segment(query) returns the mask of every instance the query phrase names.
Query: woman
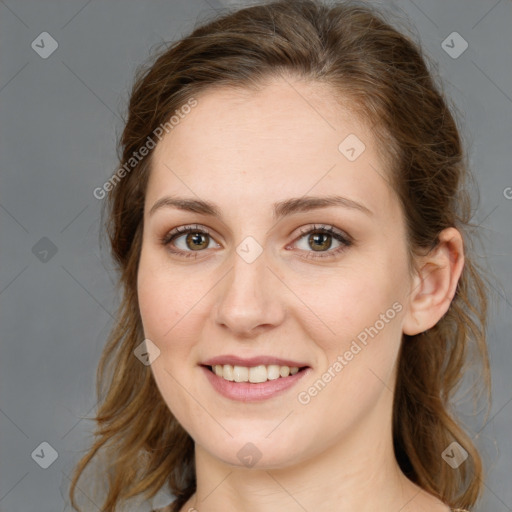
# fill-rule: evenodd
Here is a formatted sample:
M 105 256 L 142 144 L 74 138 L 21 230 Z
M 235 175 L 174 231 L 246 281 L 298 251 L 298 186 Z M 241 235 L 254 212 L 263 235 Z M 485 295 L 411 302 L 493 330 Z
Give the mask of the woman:
M 483 368 L 483 383 L 488 385 L 488 364 L 485 341 L 486 301 L 484 282 L 468 251 L 464 228 L 469 220 L 469 203 L 462 186 L 468 173 L 457 127 L 445 100 L 430 75 L 418 46 L 367 6 L 341 3 L 330 8 L 312 1 L 284 1 L 242 9 L 209 22 L 166 50 L 135 82 L 122 141 L 121 167 L 110 182 L 108 234 L 123 286 L 123 304 L 99 369 L 98 440 L 76 468 L 72 491 L 87 463 L 102 449 L 108 468 L 107 495 L 100 509 L 112 512 L 135 495 L 151 498 L 166 485 L 175 498 L 156 505 L 167 511 L 272 510 L 445 512 L 473 508 L 482 489 L 482 464 L 475 446 L 450 412 L 452 392 L 462 377 L 470 346 L 475 346 Z

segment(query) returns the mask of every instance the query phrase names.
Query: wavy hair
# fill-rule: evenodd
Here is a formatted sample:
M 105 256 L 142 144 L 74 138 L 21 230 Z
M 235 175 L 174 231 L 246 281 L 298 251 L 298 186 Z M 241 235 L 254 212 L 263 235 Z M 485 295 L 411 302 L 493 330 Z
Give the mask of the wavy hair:
M 471 199 L 467 185 L 470 175 L 457 124 L 445 96 L 427 65 L 428 61 L 414 37 L 394 28 L 384 14 L 365 4 L 346 1 L 328 6 L 313 0 L 284 0 L 237 9 L 201 23 L 187 36 L 163 48 L 150 63 L 138 69 L 130 97 L 126 122 L 120 140 L 120 167 L 126 166 L 157 128 L 170 120 L 174 113 L 200 92 L 219 86 L 262 88 L 268 80 L 290 76 L 329 87 L 341 100 L 349 98 L 353 112 L 371 124 L 384 160 L 389 163 L 389 179 L 400 201 L 406 221 L 410 258 L 436 247 L 440 231 L 453 225 L 464 235 L 465 263 L 456 293 L 447 312 L 432 329 L 415 336 L 403 336 L 399 357 L 393 412 L 393 435 L 395 456 L 405 476 L 452 507 L 472 508 L 482 491 L 483 465 L 478 450 L 454 413 L 454 396 L 469 368 L 478 367 L 477 385 L 490 396 L 490 375 L 486 341 L 488 290 L 485 276 L 470 253 Z M 173 416 L 160 395 L 149 367 L 142 365 L 132 353 L 144 338 L 137 296 L 137 273 L 141 248 L 145 193 L 153 151 L 136 163 L 110 190 L 104 204 L 108 211 L 105 229 L 119 276 L 120 308 L 96 372 L 98 405 L 94 443 L 74 468 L 70 492 L 71 502 L 76 510 L 75 490 L 83 470 L 102 449 L 107 462 L 108 492 L 101 509 L 107 512 L 114 512 L 118 504 L 141 493 L 151 498 L 166 484 L 176 497 L 172 510 L 177 511 L 196 490 L 193 440 Z M 440 455 L 455 440 L 470 454 L 464 464 L 453 470 Z

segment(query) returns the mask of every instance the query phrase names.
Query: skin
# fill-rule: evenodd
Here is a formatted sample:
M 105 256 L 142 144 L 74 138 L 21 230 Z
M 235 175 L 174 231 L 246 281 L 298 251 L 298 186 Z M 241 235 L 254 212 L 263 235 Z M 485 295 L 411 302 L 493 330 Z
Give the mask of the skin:
M 408 480 L 400 470 L 393 453 L 391 430 L 393 388 L 402 333 L 413 335 L 434 326 L 448 309 L 464 264 L 461 234 L 452 227 L 442 232 L 438 248 L 415 262 L 419 272 L 409 272 L 404 217 L 395 193 L 383 177 L 387 172 L 370 129 L 353 113 L 336 103 L 325 85 L 275 79 L 257 92 L 222 88 L 203 92 L 196 107 L 156 146 L 146 196 L 142 250 L 138 278 L 138 295 L 145 336 L 161 350 L 151 367 L 156 383 L 170 410 L 194 440 L 198 490 L 181 510 L 202 512 L 238 510 L 264 512 L 274 510 L 448 512 L 449 507 Z M 223 353 L 244 356 L 269 355 L 304 361 L 313 369 L 297 386 L 274 398 L 258 403 L 237 402 L 218 395 L 205 377 L 199 363 Z M 308 389 L 350 346 L 353 340 L 398 301 L 403 308 L 306 406 L 298 402 L 297 393 Z M 272 216 L 272 203 L 294 197 L 338 194 L 365 205 L 372 213 L 336 206 L 292 214 L 276 222 Z M 331 237 L 332 246 L 319 253 L 298 228 L 313 229 L 314 224 L 332 226 L 352 236 L 354 244 L 329 257 L 306 260 L 303 256 L 333 253 L 341 244 Z M 154 202 L 170 194 L 215 202 L 223 215 L 220 219 L 167 206 L 149 214 Z M 173 228 L 196 223 L 212 232 L 199 252 L 183 233 L 173 247 L 198 257 L 185 258 L 170 253 L 160 240 Z M 352 163 L 337 148 L 348 134 L 355 134 L 367 147 Z M 235 249 L 250 235 L 264 248 L 260 256 L 250 264 L 238 255 Z M 236 453 L 249 442 L 255 445 L 262 456 L 252 468 L 244 466 Z

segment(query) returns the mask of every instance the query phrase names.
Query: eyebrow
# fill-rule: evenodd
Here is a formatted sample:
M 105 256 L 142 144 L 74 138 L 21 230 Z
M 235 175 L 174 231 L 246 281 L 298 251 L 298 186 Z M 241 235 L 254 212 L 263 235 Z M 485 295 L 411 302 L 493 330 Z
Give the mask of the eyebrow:
M 272 204 L 274 220 L 278 220 L 283 217 L 297 213 L 335 206 L 358 210 L 368 215 L 373 215 L 372 211 L 362 204 L 353 200 L 337 195 L 314 197 L 316 196 L 305 196 L 297 198 L 292 198 Z M 182 210 L 221 218 L 222 214 L 218 206 L 211 202 L 192 198 L 165 196 L 155 202 L 149 212 L 150 217 L 158 210 L 164 208 L 176 208 Z

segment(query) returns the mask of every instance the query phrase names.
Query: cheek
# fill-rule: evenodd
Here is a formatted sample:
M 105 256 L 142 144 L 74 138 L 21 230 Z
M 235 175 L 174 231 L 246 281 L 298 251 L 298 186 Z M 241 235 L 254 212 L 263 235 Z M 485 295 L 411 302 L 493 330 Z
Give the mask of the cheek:
M 407 279 L 405 259 L 401 255 L 391 254 L 362 261 L 361 266 L 350 268 L 350 273 L 341 271 L 336 279 L 326 280 L 322 293 L 307 291 L 307 287 L 301 288 L 305 303 L 314 304 L 315 310 L 330 330 L 323 329 L 324 335 L 303 323 L 303 327 L 322 350 L 322 359 L 319 365 L 320 379 L 310 383 L 313 387 L 310 394 L 306 388 L 305 402 L 310 397 L 323 394 L 319 401 L 326 407 L 340 407 L 340 411 L 352 409 L 354 414 L 372 403 L 385 388 L 392 389 L 394 369 L 400 347 L 402 332 L 402 320 L 404 309 L 403 288 Z
M 175 333 L 187 326 L 187 315 L 193 312 L 194 305 L 201 297 L 201 283 L 195 282 L 193 277 L 170 267 L 166 266 L 160 255 L 154 251 L 143 249 L 138 272 L 137 288 L 139 307 L 145 335 L 164 347 L 169 344 L 171 340 L 182 339 L 182 336 L 177 337 Z
M 325 421 L 319 426 L 310 425 L 312 429 L 321 431 L 322 436 L 335 438 L 342 433 L 346 433 L 357 426 L 367 416 L 372 414 L 379 402 L 387 403 L 392 399 L 395 368 L 400 346 L 402 305 L 399 301 L 393 299 L 395 293 L 383 291 L 378 282 L 373 281 L 374 288 L 370 286 L 371 282 L 359 281 L 358 286 L 346 291 L 335 309 L 338 313 L 337 321 L 330 323 L 337 335 L 334 342 L 332 336 L 320 339 L 311 333 L 312 338 L 322 348 L 322 358 L 315 375 L 299 389 L 296 398 L 304 415 L 304 425 L 310 424 L 308 418 L 316 414 L 325 415 Z M 366 288 L 364 293 L 358 288 L 363 283 Z
M 194 316 L 193 304 L 197 302 L 198 289 L 193 293 L 194 287 L 187 284 L 186 278 L 170 277 L 170 273 L 161 268 L 161 263 L 158 272 L 151 264 L 150 259 L 142 257 L 138 275 L 138 301 L 145 337 L 151 340 L 161 352 L 150 366 L 153 376 L 162 398 L 171 412 L 185 429 L 195 438 L 195 425 L 201 423 L 197 409 L 186 390 L 191 388 L 191 368 L 195 360 L 191 354 L 194 344 L 194 339 L 198 339 L 197 329 L 198 323 Z M 191 365 L 184 365 L 185 360 Z
M 359 270 L 352 268 L 347 272 L 341 270 L 339 274 L 323 280 L 323 285 L 315 288 L 297 283 L 295 289 L 305 304 L 311 304 L 311 309 L 317 318 L 322 321 L 324 327 L 317 334 L 311 333 L 312 339 L 323 338 L 327 348 L 332 345 L 332 349 L 342 349 L 347 340 L 353 339 L 376 323 L 379 331 L 388 331 L 391 324 L 397 324 L 398 309 L 403 309 L 401 302 L 401 287 L 398 282 L 398 276 L 384 269 L 376 271 L 374 266 L 371 270 L 362 266 Z M 324 332 L 326 336 L 319 336 L 320 332 Z M 309 323 L 309 331 L 314 323 Z M 304 324 L 304 329 L 308 329 L 308 325 Z M 399 306 L 392 306 L 398 302 Z M 382 314 L 386 315 L 382 321 Z M 317 325 L 318 321 L 313 322 Z
M 164 398 L 172 412 L 179 418 L 185 417 L 183 411 L 189 409 L 190 396 L 184 391 L 184 387 L 190 390 L 200 370 L 197 364 L 199 357 L 197 350 L 207 318 L 207 293 L 212 284 L 187 268 L 169 267 L 159 254 L 142 252 L 139 269 L 137 288 L 140 313 L 145 337 L 152 341 L 160 349 L 160 354 L 151 365 L 152 372 Z

